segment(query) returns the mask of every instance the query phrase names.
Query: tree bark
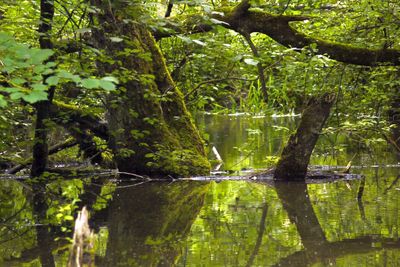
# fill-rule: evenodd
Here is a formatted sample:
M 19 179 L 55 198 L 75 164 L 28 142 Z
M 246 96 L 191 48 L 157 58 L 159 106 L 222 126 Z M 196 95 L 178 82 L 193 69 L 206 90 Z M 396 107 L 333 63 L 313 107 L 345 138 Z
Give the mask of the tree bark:
M 334 94 L 325 94 L 321 97 L 317 98 L 312 98 L 304 111 L 303 111 L 300 123 L 295 134 L 291 135 L 287 144 L 284 148 L 274 174 L 274 179 L 279 180 L 304 180 L 307 173 L 307 169 L 311 155 L 323 127 L 330 114 L 330 110 L 335 100 Z
M 111 146 L 114 152 L 115 160 L 120 171 L 151 175 L 163 175 L 186 176 L 194 174 L 209 174 L 210 166 L 205 153 L 202 140 L 185 106 L 181 92 L 176 86 L 171 77 L 161 53 L 149 31 L 138 22 L 126 22 L 125 18 L 130 17 L 119 9 L 118 14 L 102 1 L 92 1 L 103 11 L 98 16 L 99 27 L 94 28 L 93 35 L 97 47 L 102 50 L 107 57 L 112 60 L 112 64 L 102 61 L 97 62 L 100 73 L 118 75 L 120 82 L 117 93 L 111 94 L 107 101 L 107 117 L 111 134 Z M 124 40 L 116 43 L 108 36 L 118 36 Z
M 49 111 L 55 88 L 51 87 L 48 92 L 48 100 L 40 101 L 35 105 L 36 111 L 36 119 L 33 152 L 33 159 L 30 176 L 33 177 L 37 177 L 43 174 L 47 166 L 48 156 L 48 148 L 47 139 L 48 127 L 46 124 L 49 118 Z M 50 37 L 52 26 L 52 22 L 54 15 L 54 2 L 51 0 L 41 0 L 40 5 L 40 23 L 38 32 L 40 33 L 39 41 L 41 49 L 52 49 L 53 47 Z M 46 80 L 44 76 L 42 80 Z

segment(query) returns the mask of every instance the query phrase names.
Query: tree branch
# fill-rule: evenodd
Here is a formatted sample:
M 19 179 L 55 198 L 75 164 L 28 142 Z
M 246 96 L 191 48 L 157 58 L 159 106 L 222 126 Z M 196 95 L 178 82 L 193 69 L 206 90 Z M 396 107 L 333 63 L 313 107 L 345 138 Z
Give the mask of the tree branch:
M 255 32 L 264 33 L 279 43 L 287 47 L 291 47 L 300 49 L 312 44 L 316 44 L 317 53 L 327 55 L 332 59 L 345 63 L 368 66 L 375 66 L 381 63 L 386 63 L 394 65 L 400 65 L 400 51 L 393 49 L 373 49 L 354 47 L 350 45 L 326 41 L 320 39 L 307 36 L 299 32 L 288 24 L 294 21 L 303 21 L 311 18 L 300 16 L 291 16 L 275 15 L 265 12 L 250 10 L 240 16 L 234 11 L 218 18 L 229 24 L 229 26 L 223 25 L 238 32 L 244 32 L 251 33 Z
M 50 148 L 48 154 L 51 155 L 56 153 L 60 151 L 74 146 L 78 144 L 76 140 L 74 138 L 70 138 L 65 141 L 54 146 Z M 13 167 L 6 172 L 8 174 L 14 174 L 28 166 L 28 165 L 32 163 L 33 159 L 34 158 L 30 158 L 25 161 L 25 162 Z
M 258 73 L 259 79 L 261 85 L 261 89 L 263 96 L 264 102 L 267 103 L 268 103 L 268 94 L 265 77 L 264 73 L 264 69 L 261 62 L 259 61 L 257 64 Z M 250 34 L 246 33 L 242 33 L 242 34 L 246 40 L 250 47 L 254 57 L 260 59 L 260 56 L 256 47 L 254 43 L 252 42 Z
M 57 101 L 53 101 L 53 104 L 50 108 L 51 119 L 55 122 L 67 128 L 67 129 L 73 126 L 76 126 L 82 130 L 90 130 L 95 135 L 103 139 L 104 140 L 108 141 L 109 135 L 108 127 L 107 123 L 97 116 L 88 112 L 83 111 L 74 106 L 63 103 Z
M 228 80 L 234 80 L 251 81 L 251 79 L 248 79 L 236 77 L 229 77 L 225 78 L 214 79 L 203 81 L 197 84 L 197 85 L 184 95 L 184 98 L 187 99 L 187 97 L 196 91 L 202 86 L 206 84 L 220 82 Z M 254 80 L 256 80 L 255 78 Z
M 384 49 L 361 48 L 346 44 L 327 41 L 305 35 L 290 26 L 291 22 L 310 20 L 311 17 L 302 16 L 276 15 L 261 11 L 249 9 L 248 1 L 244 1 L 235 8 L 230 10 L 221 10 L 224 12 L 214 13 L 213 18 L 223 22 L 219 25 L 237 32 L 250 34 L 256 32 L 266 34 L 277 42 L 285 46 L 300 49 L 312 44 L 316 44 L 317 54 L 327 55 L 332 59 L 345 63 L 358 65 L 371 66 L 376 66 L 383 63 L 394 65 L 400 65 L 400 50 L 382 48 Z M 206 21 L 197 15 L 185 19 L 185 25 L 180 24 L 178 20 L 169 19 L 166 24 L 170 24 L 173 32 L 153 32 L 154 36 L 158 39 L 165 37 L 169 37 L 175 34 L 184 33 L 196 33 L 210 31 L 217 25 Z

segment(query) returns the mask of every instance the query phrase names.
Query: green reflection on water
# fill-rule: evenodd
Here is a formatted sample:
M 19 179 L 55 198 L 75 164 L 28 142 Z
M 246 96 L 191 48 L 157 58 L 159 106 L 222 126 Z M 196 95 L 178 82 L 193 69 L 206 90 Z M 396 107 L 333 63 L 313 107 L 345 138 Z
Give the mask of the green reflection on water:
M 196 117 L 196 123 L 207 142 L 209 149 L 209 158 L 216 159 L 211 150 L 214 145 L 223 159 L 223 164 L 221 170 L 231 170 L 238 171 L 248 169 L 263 169 L 271 167 L 271 159 L 279 156 L 289 136 L 296 128 L 297 117 L 260 117 L 244 116 L 212 115 L 202 114 Z M 383 144 L 379 147 L 375 146 L 374 152 L 370 149 L 366 149 L 364 145 L 356 142 L 352 142 L 346 135 L 335 133 L 337 134 L 321 135 L 311 158 L 310 165 L 346 166 L 351 159 L 355 166 L 369 166 L 379 164 L 397 164 L 399 160 L 394 153 L 388 151 L 387 146 Z
M 49 209 L 47 213 L 53 239 L 60 237 L 64 240 L 65 234 L 59 231 L 61 226 L 68 228 L 67 235 L 71 235 L 72 224 L 58 225 L 53 216 L 58 209 L 79 199 L 75 206 L 91 206 L 93 227 L 98 234 L 96 249 L 96 266 L 396 266 L 400 263 L 399 218 L 400 184 L 398 167 L 364 167 L 353 170 L 365 175 L 365 180 L 341 181 L 333 183 L 307 184 L 296 183 L 273 186 L 259 182 L 231 181 L 210 184 L 199 182 L 147 183 L 136 186 L 110 183 L 103 185 L 99 182 L 91 183 L 87 180 L 54 182 L 46 186 Z M 208 134 L 208 146 L 216 146 L 224 161 L 224 170 L 236 170 L 265 168 L 269 156 L 278 155 L 295 123 L 294 118 L 263 118 L 212 116 L 198 117 L 198 123 L 204 135 Z M 19 182 L 3 180 L 0 187 L 0 266 L 40 266 L 39 253 L 41 249 L 52 250 L 56 266 L 65 266 L 68 258 L 68 243 L 55 241 L 44 248 L 38 248 L 35 225 L 37 221 L 32 206 L 32 193 L 27 186 Z M 384 148 L 372 154 L 362 152 L 356 144 L 349 143 L 345 136 L 322 136 L 312 159 L 312 165 L 346 165 L 351 158 L 356 166 L 397 163 L 396 156 L 388 153 Z
M 242 182 L 225 182 L 213 185 L 207 196 L 199 217 L 193 224 L 191 233 L 187 241 L 188 252 L 185 259 L 187 266 L 247 266 L 250 260 L 253 266 L 331 266 L 385 266 L 383 262 L 396 262 L 395 266 L 400 261 L 399 220 L 400 182 L 397 181 L 398 169 L 380 169 L 375 176 L 376 169 L 363 170 L 367 176 L 364 190 L 361 200 L 357 200 L 361 181 L 354 181 L 304 185 L 308 194 L 297 184 L 289 184 L 278 198 L 275 188 L 268 185 Z M 263 232 L 260 229 L 263 213 L 263 207 L 267 207 Z M 312 209 L 306 210 L 308 204 Z
M 295 128 L 295 122 L 293 118 L 280 118 L 272 119 L 268 117 L 255 118 L 248 116 L 209 115 L 208 115 L 197 116 L 197 124 L 207 139 L 210 148 L 214 145 L 220 154 L 224 162 L 223 168 L 226 170 L 240 170 L 250 168 L 265 168 L 267 161 L 267 156 L 278 156 L 285 143 L 291 129 Z M 213 158 L 213 156 L 210 149 L 210 158 Z

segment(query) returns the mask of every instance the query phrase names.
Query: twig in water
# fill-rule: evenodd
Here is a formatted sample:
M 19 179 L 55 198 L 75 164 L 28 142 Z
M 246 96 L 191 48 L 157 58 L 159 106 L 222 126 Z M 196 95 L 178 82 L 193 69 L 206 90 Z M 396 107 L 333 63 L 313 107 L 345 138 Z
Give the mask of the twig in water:
M 147 180 L 145 181 L 152 180 L 148 177 L 132 173 L 126 172 L 122 172 L 118 171 L 117 173 L 116 171 L 116 174 L 120 174 L 127 175 L 142 179 L 143 180 Z

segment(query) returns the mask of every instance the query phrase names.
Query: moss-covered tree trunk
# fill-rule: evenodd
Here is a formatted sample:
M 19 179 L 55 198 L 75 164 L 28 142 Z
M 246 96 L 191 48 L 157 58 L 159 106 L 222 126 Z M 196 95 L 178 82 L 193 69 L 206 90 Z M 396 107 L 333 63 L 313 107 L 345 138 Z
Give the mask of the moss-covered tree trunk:
M 295 134 L 291 135 L 287 144 L 284 148 L 274 174 L 274 179 L 279 180 L 304 180 L 306 175 L 309 162 L 311 155 L 323 127 L 330 114 L 330 110 L 335 100 L 334 94 L 325 94 L 321 97 L 311 99 L 305 110 L 303 111 L 301 120 Z
M 132 14 L 139 14 L 143 11 L 139 7 L 123 9 L 117 9 L 119 1 L 113 1 L 113 6 L 109 6 L 109 1 L 101 1 L 97 0 L 92 2 L 101 10 L 97 16 L 99 25 L 92 33 L 97 46 L 103 53 L 102 57 L 98 61 L 98 68 L 103 75 L 110 74 L 119 78 L 120 82 L 117 92 L 109 95 L 107 102 L 107 116 L 111 136 L 110 144 L 114 152 L 118 170 L 123 171 L 149 175 L 165 175 L 184 176 L 194 174 L 209 174 L 209 163 L 206 158 L 202 140 L 187 111 L 181 93 L 173 81 L 167 68 L 163 57 L 153 37 L 145 26 L 137 21 L 133 21 Z

